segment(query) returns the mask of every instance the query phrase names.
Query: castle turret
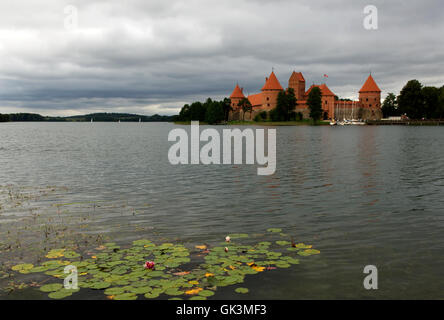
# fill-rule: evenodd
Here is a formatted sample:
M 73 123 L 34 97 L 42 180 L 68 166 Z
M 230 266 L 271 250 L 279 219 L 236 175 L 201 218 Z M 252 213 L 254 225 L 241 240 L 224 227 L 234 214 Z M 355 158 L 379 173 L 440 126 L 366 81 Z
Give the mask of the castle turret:
M 365 108 L 377 109 L 381 108 L 381 91 L 373 78 L 371 74 L 370 74 L 368 78 L 359 92 L 359 99 L 362 107 Z
M 305 80 L 301 72 L 296 73 L 294 70 L 289 80 L 288 85 L 289 88 L 293 88 L 295 93 L 296 99 L 299 101 L 304 100 L 304 99 L 306 84 Z
M 231 107 L 235 110 L 236 110 L 240 107 L 238 106 L 239 102 L 246 96 L 243 93 L 243 89 L 240 88 L 238 84 L 236 84 L 236 86 L 232 93 L 230 97 L 231 103 Z
M 266 81 L 265 84 L 262 89 L 262 92 L 264 104 L 263 107 L 266 109 L 270 110 L 276 108 L 277 104 L 277 99 L 279 92 L 284 90 L 274 73 L 273 71 L 267 79 L 266 77 Z

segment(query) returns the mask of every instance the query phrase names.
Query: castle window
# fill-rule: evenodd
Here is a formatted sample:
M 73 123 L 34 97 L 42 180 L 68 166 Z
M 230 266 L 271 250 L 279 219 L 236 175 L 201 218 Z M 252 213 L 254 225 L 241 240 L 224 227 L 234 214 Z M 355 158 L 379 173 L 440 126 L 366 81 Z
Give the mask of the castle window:
M 270 106 L 270 104 L 267 104 L 267 106 Z
M 372 104 L 370 104 L 369 107 L 372 107 Z
M 269 101 L 269 99 L 271 98 L 267 97 L 267 101 Z
M 367 97 L 366 99 L 367 103 L 369 100 Z

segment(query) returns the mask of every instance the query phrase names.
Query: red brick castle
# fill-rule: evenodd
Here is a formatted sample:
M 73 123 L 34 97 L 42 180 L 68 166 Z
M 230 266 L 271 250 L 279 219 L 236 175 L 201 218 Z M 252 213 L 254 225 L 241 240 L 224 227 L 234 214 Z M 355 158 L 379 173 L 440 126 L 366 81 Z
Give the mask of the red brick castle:
M 381 91 L 372 76 L 370 75 L 359 92 L 359 101 L 340 101 L 336 100 L 336 95 L 330 90 L 326 84 L 316 85 L 312 85 L 306 92 L 306 82 L 304 77 L 301 72 L 293 72 L 288 82 L 288 88 L 293 88 L 297 101 L 297 105 L 295 111 L 302 114 L 304 118 L 309 118 L 309 110 L 306 102 L 309 94 L 313 87 L 320 87 L 322 98 L 323 120 L 334 119 L 340 120 L 347 119 L 378 120 L 382 118 L 381 105 Z M 255 115 L 263 111 L 269 111 L 277 107 L 277 98 L 280 91 L 284 90 L 273 71 L 261 89 L 261 93 L 250 95 L 247 97 L 253 107 L 253 111 L 248 113 L 243 117 L 243 110 L 237 105 L 245 96 L 242 89 L 237 84 L 230 97 L 233 111 L 230 112 L 230 120 L 238 120 L 242 119 L 249 120 L 253 119 Z

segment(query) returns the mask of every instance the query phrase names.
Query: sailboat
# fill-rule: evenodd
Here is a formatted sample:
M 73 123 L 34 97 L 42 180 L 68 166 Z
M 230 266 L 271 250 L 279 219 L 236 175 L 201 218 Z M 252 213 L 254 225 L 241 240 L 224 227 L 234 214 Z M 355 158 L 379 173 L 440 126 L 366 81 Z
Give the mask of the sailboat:
M 139 123 L 141 123 L 141 118 L 139 118 Z
M 93 119 L 92 117 L 90 122 L 93 123 Z
M 355 125 L 365 125 L 365 122 L 361 121 L 363 120 L 358 120 L 354 119 L 353 115 L 354 113 L 354 107 L 355 103 L 353 100 L 352 105 L 352 119 L 350 123 L 350 124 Z

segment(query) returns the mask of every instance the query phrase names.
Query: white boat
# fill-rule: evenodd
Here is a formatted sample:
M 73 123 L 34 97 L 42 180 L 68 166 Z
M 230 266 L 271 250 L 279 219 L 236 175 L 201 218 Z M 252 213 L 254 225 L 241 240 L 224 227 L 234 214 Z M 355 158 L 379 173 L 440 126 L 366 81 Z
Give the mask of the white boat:
M 353 120 L 349 123 L 352 125 L 366 125 L 366 123 L 364 121 L 360 120 Z

